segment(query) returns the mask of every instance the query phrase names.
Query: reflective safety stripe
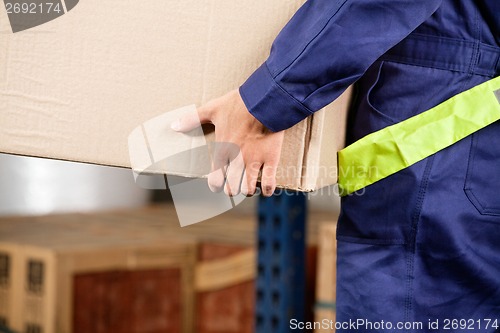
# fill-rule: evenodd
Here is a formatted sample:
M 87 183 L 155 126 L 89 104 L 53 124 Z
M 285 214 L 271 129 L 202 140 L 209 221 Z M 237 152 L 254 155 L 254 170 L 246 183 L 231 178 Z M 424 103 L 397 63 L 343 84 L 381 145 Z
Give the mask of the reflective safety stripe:
M 399 123 L 370 134 L 366 136 L 338 152 L 339 174 L 339 189 L 342 196 L 348 195 L 410 166 L 457 142 L 475 132 L 495 122 L 500 119 L 500 76 L 457 95 L 433 108 Z

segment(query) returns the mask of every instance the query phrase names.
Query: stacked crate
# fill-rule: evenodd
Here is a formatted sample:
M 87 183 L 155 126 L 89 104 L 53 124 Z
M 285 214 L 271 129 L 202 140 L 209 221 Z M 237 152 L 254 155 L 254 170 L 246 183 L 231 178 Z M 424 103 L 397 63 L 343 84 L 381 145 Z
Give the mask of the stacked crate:
M 11 290 L 10 286 L 12 282 L 11 278 L 12 256 L 11 254 L 14 252 L 14 247 L 3 244 L 0 244 L 0 327 L 8 324 L 8 318 L 10 317 L 11 303 L 12 298 L 11 294 Z
M 41 233 L 37 242 L 33 234 L 23 240 L 12 238 L 0 242 L 0 256 L 4 256 L 9 261 L 8 280 L 5 288 L 5 304 L 3 313 L 6 324 L 19 332 L 34 333 L 67 332 L 176 332 L 187 331 L 191 322 L 193 293 L 192 287 L 193 273 L 196 260 L 196 243 L 188 240 L 163 242 L 149 238 L 129 240 L 118 238 L 106 240 L 90 233 L 81 232 L 81 237 L 74 237 L 64 232 Z M 159 294 L 147 294 L 136 289 L 140 288 L 142 283 L 134 283 L 133 279 L 139 279 L 141 274 L 147 277 L 148 273 L 156 278 L 155 290 L 169 289 L 169 293 L 164 299 L 160 299 Z M 148 303 L 161 301 L 169 303 L 167 307 L 157 313 L 142 317 L 149 312 L 140 307 L 140 297 L 134 297 L 134 293 L 143 296 Z M 165 321 L 157 324 L 152 330 L 142 330 L 142 321 L 150 320 L 153 315 L 161 316 Z M 121 330 L 122 321 L 127 321 L 127 326 L 141 320 L 136 326 Z M 26 225 L 35 229 L 41 226 Z
M 336 295 L 336 263 L 337 259 L 336 250 L 336 223 L 330 222 L 325 222 L 320 224 L 318 238 L 318 247 L 316 285 L 316 295 L 315 318 L 315 322 L 320 323 L 335 323 L 336 315 L 335 309 Z M 315 329 L 315 333 L 332 333 L 331 325 L 329 324 L 324 327 Z
M 173 207 L 164 206 L 137 210 L 90 214 L 68 214 L 40 217 L 0 219 L 0 320 L 20 332 L 33 333 L 126 332 L 163 333 L 189 332 L 206 333 L 243 333 L 253 331 L 254 303 L 254 287 L 256 252 L 254 245 L 256 229 L 253 217 L 227 213 L 217 218 L 185 228 L 180 228 Z M 309 242 L 315 244 L 316 224 L 310 223 Z M 313 259 L 308 270 L 313 276 L 315 271 Z

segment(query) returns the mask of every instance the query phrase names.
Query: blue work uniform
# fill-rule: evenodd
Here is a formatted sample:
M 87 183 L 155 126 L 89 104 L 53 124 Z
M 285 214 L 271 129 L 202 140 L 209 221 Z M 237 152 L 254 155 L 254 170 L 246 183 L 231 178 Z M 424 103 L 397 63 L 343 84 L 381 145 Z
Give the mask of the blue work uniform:
M 336 332 L 500 332 L 495 322 L 500 326 L 500 123 L 495 123 L 408 168 L 363 189 L 361 194 L 343 197 L 338 227 L 337 320 L 339 325 L 357 319 L 373 326 L 344 326 Z M 352 143 L 368 134 L 427 110 L 455 95 L 499 75 L 500 69 L 500 0 L 308 0 L 275 40 L 269 58 L 240 88 L 241 95 L 250 112 L 272 131 L 279 131 L 290 127 L 337 98 L 347 87 L 356 82 L 357 91 L 348 129 L 348 142 Z M 477 112 L 481 112 L 481 101 L 477 100 Z

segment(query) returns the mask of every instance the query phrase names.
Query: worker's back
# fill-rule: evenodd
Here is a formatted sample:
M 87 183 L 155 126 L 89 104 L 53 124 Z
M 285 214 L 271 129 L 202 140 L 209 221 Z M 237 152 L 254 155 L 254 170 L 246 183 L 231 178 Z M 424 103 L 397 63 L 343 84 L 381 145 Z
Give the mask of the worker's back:
M 466 40 L 476 40 L 489 45 L 500 46 L 500 1 L 496 0 L 443 0 L 439 9 L 423 24 L 415 30 L 413 34 L 423 34 L 438 35 L 442 37 L 454 38 Z

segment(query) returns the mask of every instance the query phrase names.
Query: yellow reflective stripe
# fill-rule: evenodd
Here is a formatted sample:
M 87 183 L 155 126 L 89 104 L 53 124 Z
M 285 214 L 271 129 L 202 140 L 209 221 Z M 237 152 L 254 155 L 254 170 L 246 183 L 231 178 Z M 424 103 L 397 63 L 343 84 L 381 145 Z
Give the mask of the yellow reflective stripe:
M 411 118 L 368 135 L 338 152 L 339 174 L 339 189 L 342 196 L 348 195 L 410 166 L 426 158 L 500 119 L 500 102 L 497 98 L 500 87 L 500 76 L 457 95 L 435 107 Z

